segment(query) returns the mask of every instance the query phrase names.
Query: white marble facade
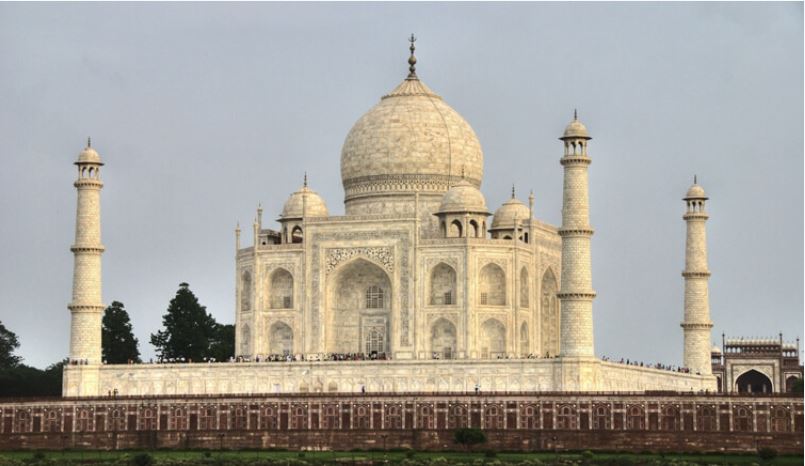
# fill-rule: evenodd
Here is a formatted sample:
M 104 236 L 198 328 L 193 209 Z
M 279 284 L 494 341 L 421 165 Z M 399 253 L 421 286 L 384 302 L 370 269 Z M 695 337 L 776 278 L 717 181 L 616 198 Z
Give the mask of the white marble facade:
M 249 359 L 286 354 L 295 356 L 334 353 L 378 353 L 394 359 L 489 359 L 532 356 L 551 357 L 559 353 L 560 312 L 556 294 L 559 288 L 561 243 L 557 228 L 532 218 L 530 207 L 513 196 L 491 218 L 480 188 L 483 172 L 483 156 L 478 138 L 467 122 L 413 74 L 356 122 L 345 141 L 341 161 L 347 216 L 329 216 L 325 201 L 306 184 L 290 196 L 279 218 L 279 229 L 263 228 L 261 211 L 253 228 L 253 244 L 237 249 L 236 354 Z

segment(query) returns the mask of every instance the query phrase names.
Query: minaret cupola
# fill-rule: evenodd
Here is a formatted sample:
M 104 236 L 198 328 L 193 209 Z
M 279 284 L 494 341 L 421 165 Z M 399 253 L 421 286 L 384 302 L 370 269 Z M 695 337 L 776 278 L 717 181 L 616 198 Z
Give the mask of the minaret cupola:
M 591 138 L 585 125 L 578 120 L 577 110 L 574 110 L 574 118 L 566 127 L 563 134 L 559 139 L 564 141 L 565 147 L 565 156 L 587 156 L 587 143 Z

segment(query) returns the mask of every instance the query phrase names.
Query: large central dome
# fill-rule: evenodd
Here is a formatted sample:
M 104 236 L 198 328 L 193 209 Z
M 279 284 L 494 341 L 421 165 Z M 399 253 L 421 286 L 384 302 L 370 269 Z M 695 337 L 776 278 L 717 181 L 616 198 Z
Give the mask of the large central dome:
M 417 78 L 412 66 L 411 74 L 405 80 L 358 120 L 350 131 L 342 148 L 341 161 L 341 173 L 347 213 L 385 213 L 405 198 L 409 203 L 415 191 L 427 197 L 439 195 L 463 178 L 473 185 L 480 188 L 483 172 L 483 156 L 480 144 L 474 131 L 460 115 Z

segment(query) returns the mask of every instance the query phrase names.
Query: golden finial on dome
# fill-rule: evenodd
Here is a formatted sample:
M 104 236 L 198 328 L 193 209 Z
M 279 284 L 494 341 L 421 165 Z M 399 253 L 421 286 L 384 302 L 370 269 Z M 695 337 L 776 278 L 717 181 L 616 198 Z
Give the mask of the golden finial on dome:
M 416 58 L 414 54 L 415 50 L 415 44 L 416 38 L 413 33 L 412 33 L 409 39 L 410 45 L 409 49 L 410 49 L 411 54 L 408 60 L 409 66 L 409 74 L 407 79 L 418 79 L 417 74 L 416 76 L 415 66 L 417 62 Z

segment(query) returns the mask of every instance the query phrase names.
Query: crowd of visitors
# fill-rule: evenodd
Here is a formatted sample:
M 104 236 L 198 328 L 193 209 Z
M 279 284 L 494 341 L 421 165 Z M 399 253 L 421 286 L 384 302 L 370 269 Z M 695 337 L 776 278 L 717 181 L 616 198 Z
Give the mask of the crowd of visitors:
M 391 355 L 384 352 L 360 353 L 354 353 L 277 354 L 258 355 L 253 358 L 241 356 L 231 357 L 226 361 L 218 361 L 214 358 L 204 358 L 200 361 L 196 361 L 186 358 L 157 358 L 156 364 L 189 363 L 198 362 L 206 363 L 225 362 L 239 363 L 244 362 L 292 362 L 305 361 L 309 362 L 318 361 L 363 361 L 392 360 Z M 602 361 L 669 371 L 681 373 L 692 373 L 689 368 L 659 363 L 651 364 L 622 358 L 617 362 L 606 356 L 602 356 Z M 506 355 L 496 355 L 493 359 L 545 359 L 558 358 L 559 356 L 546 353 L 544 357 L 530 352 L 527 356 L 517 357 Z M 434 360 L 445 359 L 453 359 L 452 355 L 437 352 L 433 352 L 431 356 Z M 74 359 L 69 361 L 69 365 L 88 365 L 88 359 Z M 149 359 L 148 364 L 154 364 L 155 360 Z M 136 364 L 134 360 L 129 360 L 128 364 Z M 697 371 L 696 376 L 701 374 Z

